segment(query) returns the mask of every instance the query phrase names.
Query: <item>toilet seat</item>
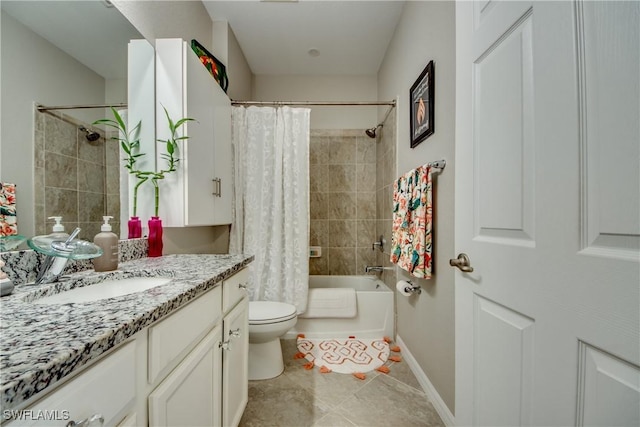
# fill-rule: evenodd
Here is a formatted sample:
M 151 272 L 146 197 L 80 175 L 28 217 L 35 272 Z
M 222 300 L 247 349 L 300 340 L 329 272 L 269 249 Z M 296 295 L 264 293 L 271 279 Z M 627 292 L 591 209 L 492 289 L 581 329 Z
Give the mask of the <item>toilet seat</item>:
M 251 301 L 249 304 L 249 325 L 260 325 L 284 322 L 292 319 L 297 316 L 297 312 L 296 307 L 290 304 L 280 302 L 268 301 Z

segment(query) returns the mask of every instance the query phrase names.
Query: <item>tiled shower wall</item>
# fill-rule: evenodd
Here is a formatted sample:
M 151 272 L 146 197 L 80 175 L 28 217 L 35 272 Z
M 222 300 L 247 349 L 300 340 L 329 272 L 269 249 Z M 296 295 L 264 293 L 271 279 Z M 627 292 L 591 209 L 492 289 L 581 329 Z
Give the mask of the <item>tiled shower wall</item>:
M 89 142 L 78 128 L 82 126 L 90 128 L 88 124 L 80 122 L 65 114 L 45 113 L 36 111 L 34 144 L 35 228 L 36 235 L 50 233 L 54 221 L 46 219 L 51 216 L 62 216 L 66 232 L 70 233 L 76 226 L 81 228 L 80 238 L 91 241 L 100 230 L 103 215 L 113 215 L 111 222 L 113 231 L 117 234 L 119 229 L 120 206 L 119 191 L 119 148 L 117 142 L 102 137 L 94 142 Z
M 372 244 L 376 239 L 376 141 L 366 136 L 363 129 L 356 130 L 312 130 L 310 136 L 310 246 L 321 246 L 322 254 L 321 258 L 310 258 L 310 275 L 363 275 L 365 265 L 375 265 L 377 255 L 372 249 Z
M 393 182 L 397 178 L 396 167 L 396 109 L 394 108 L 385 121 L 382 128 L 378 130 L 376 149 L 376 197 L 377 201 L 376 208 L 376 235 L 384 237 L 385 243 L 383 252 L 376 251 L 376 264 L 385 267 L 382 277 L 383 281 L 393 290 L 396 282 L 395 265 L 389 261 L 390 257 L 392 218 Z

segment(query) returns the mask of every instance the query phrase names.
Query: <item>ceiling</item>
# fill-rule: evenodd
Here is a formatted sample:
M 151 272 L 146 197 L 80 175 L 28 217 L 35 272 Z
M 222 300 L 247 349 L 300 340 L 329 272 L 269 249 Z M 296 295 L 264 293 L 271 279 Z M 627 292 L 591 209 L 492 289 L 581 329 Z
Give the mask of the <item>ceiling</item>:
M 315 0 L 285 1 L 205 1 L 203 3 L 212 19 L 228 21 L 254 74 L 279 75 L 373 75 L 377 73 L 402 11 L 404 1 L 365 1 L 361 0 L 343 1 Z M 309 54 L 310 49 L 316 49 L 319 55 L 313 56 Z
M 205 0 L 203 4 L 213 20 L 225 20 L 229 23 L 254 74 L 279 75 L 376 75 L 400 16 L 405 1 L 370 1 L 360 0 L 342 1 L 320 0 L 276 1 L 242 0 L 229 1 Z M 128 40 L 142 38 L 138 31 L 113 7 L 103 0 L 73 1 L 20 1 L 1 0 L 0 5 L 4 11 L 106 79 L 126 78 L 127 47 Z M 316 49 L 319 55 L 309 55 L 309 49 Z
M 125 79 L 127 74 L 127 45 L 129 40 L 143 38 L 140 34 L 120 13 L 116 8 L 101 0 L 79 1 L 24 1 L 0 0 L 0 7 L 11 16 L 74 58 L 106 79 Z

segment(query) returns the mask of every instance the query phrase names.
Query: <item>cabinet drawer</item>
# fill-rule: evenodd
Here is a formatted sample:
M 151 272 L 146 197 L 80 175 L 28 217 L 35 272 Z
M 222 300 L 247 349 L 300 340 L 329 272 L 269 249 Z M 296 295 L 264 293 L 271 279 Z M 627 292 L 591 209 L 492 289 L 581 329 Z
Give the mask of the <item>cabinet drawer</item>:
M 14 422 L 9 423 L 10 426 L 66 426 L 71 419 L 77 423 L 98 413 L 104 417 L 104 426 L 113 426 L 120 422 L 132 407 L 136 400 L 135 371 L 135 342 L 130 342 L 98 362 L 30 407 L 17 413 Z
M 167 375 L 197 343 L 204 336 L 221 320 L 222 313 L 221 309 L 222 287 L 218 286 L 199 297 L 149 329 L 148 380 L 150 384 L 154 384 L 159 380 Z
M 227 313 L 231 309 L 247 294 L 246 288 L 248 280 L 248 269 L 247 268 L 241 270 L 234 275 L 223 282 L 223 312 Z

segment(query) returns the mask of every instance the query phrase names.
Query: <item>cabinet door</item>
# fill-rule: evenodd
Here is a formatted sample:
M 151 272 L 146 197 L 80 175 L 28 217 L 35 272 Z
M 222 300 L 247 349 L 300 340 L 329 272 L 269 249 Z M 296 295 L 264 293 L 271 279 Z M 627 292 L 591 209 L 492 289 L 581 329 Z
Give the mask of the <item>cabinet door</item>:
M 185 225 L 210 225 L 214 223 L 215 201 L 215 190 L 214 147 L 214 88 L 217 84 L 187 43 L 183 43 L 186 75 L 186 79 L 184 83 L 185 103 L 185 115 L 196 120 L 186 123 L 186 133 L 189 137 L 183 147 L 182 166 L 185 171 Z
M 215 84 L 212 91 L 213 95 L 212 99 L 213 103 L 214 161 L 214 178 L 216 181 L 215 208 L 213 212 L 215 225 L 232 224 L 232 154 L 231 135 L 232 131 L 231 126 L 231 103 L 228 97 L 219 85 Z
M 211 331 L 200 343 L 149 396 L 149 425 L 156 426 L 221 426 L 221 405 L 220 401 L 221 389 L 220 372 L 222 368 L 221 354 L 219 346 L 222 336 L 220 325 Z
M 155 49 L 155 92 L 156 138 L 166 140 L 170 135 L 164 108 L 174 121 L 186 116 L 184 85 L 187 79 L 185 73 L 184 42 L 180 39 L 157 39 Z M 177 154 L 180 159 L 176 172 L 168 174 L 160 183 L 160 209 L 164 227 L 181 227 L 185 225 L 185 178 L 184 141 L 179 141 Z M 156 146 L 156 169 L 162 169 L 167 162 L 161 156 L 167 149 L 159 142 Z M 180 136 L 184 135 L 188 128 L 183 127 L 180 132 Z M 199 144 L 195 138 L 190 143 Z M 202 117 L 192 117 L 198 120 Z
M 237 426 L 240 421 L 248 400 L 248 297 L 245 296 L 235 308 L 223 320 L 224 334 L 224 339 L 227 344 L 224 348 L 223 355 L 223 392 L 222 396 L 223 414 L 223 426 Z

